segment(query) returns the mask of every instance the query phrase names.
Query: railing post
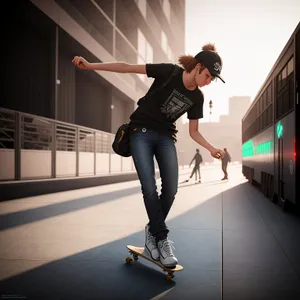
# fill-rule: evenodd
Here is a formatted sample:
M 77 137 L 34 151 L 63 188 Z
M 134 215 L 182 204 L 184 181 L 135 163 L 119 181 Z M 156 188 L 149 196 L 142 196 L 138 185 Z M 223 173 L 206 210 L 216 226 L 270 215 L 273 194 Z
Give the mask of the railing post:
M 94 142 L 93 146 L 94 150 L 93 148 L 94 152 L 94 175 L 96 175 L 96 165 L 97 167 L 96 162 L 96 156 L 97 158 L 96 152 L 97 154 L 96 149 L 96 132 L 94 132 L 93 137 L 93 142 Z
M 109 175 L 111 172 L 111 154 L 112 150 L 111 149 L 113 148 L 109 147 Z M 112 137 L 113 136 L 109 135 L 109 140 L 111 142 L 109 142 L 111 146 L 112 141 Z
M 53 122 L 52 125 L 52 137 L 51 154 L 51 176 L 52 178 L 56 178 L 56 147 L 56 122 Z
M 79 137 L 80 131 L 78 127 L 76 127 L 76 138 L 75 142 L 76 156 L 76 177 L 80 176 L 79 175 L 79 142 L 80 138 Z
M 21 149 L 22 133 L 21 118 L 21 114 L 18 112 L 16 112 L 15 115 L 15 140 L 14 144 L 15 152 L 15 180 L 20 180 L 21 178 Z

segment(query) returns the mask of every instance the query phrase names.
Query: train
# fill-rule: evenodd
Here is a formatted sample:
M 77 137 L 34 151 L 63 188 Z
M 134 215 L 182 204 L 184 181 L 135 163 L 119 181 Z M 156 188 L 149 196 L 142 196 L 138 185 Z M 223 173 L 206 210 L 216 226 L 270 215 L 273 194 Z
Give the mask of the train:
M 277 203 L 285 210 L 289 208 L 296 208 L 298 212 L 300 201 L 300 173 L 299 162 L 300 158 L 299 154 L 300 134 L 299 104 L 300 82 L 300 21 L 286 44 L 257 94 L 242 119 L 242 173 L 247 178 L 249 183 L 253 184 L 258 186 L 266 197 L 270 198 L 271 201 Z

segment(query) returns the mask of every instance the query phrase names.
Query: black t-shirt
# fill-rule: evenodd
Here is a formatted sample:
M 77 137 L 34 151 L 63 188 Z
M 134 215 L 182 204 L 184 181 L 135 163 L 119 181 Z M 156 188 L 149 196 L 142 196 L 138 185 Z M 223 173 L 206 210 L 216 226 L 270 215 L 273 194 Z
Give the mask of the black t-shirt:
M 159 64 L 146 64 L 146 68 L 147 76 L 155 78 L 155 79 L 144 99 L 138 103 L 140 104 L 130 117 L 132 123 L 136 126 L 145 127 L 175 137 L 176 133 L 176 128 L 175 121 L 185 113 L 187 112 L 188 119 L 199 119 L 203 117 L 203 104 L 204 100 L 203 93 L 197 88 L 192 91 L 188 90 L 184 85 L 182 75 L 184 70 L 181 67 L 179 74 L 164 88 L 147 97 L 153 90 L 164 84 L 171 75 L 174 68 L 174 64 L 163 63 Z

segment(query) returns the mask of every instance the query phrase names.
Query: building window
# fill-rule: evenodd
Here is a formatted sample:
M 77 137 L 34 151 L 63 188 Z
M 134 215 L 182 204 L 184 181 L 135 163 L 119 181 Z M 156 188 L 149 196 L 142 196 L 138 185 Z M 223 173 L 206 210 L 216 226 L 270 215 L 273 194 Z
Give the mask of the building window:
M 161 1 L 163 10 L 165 15 L 166 15 L 167 20 L 170 22 L 171 16 L 171 9 L 169 0 L 163 0 Z
M 141 13 L 146 20 L 146 13 L 147 1 L 145 0 L 135 0 L 136 3 Z
M 167 35 L 166 35 L 164 31 L 161 31 L 161 44 L 162 48 L 166 55 L 168 59 L 168 60 L 173 62 L 174 58 L 173 53 L 168 43 Z
M 139 64 L 139 59 L 143 61 L 144 64 L 146 60 L 146 39 L 144 35 L 143 34 L 139 28 L 138 30 L 138 49 L 137 49 L 139 54 L 138 57 L 138 62 Z
M 168 50 L 167 55 L 170 62 L 173 62 L 174 61 L 174 57 L 171 49 L 168 45 Z
M 146 62 L 148 63 L 152 63 L 153 61 L 153 49 L 151 45 L 146 41 Z
M 142 30 L 138 29 L 138 51 L 137 62 L 138 64 L 153 63 L 153 49 L 152 47 L 146 39 L 144 35 L 141 31 Z M 146 80 L 146 76 L 142 74 L 138 74 L 139 77 L 144 81 Z
M 153 61 L 153 49 L 151 45 L 149 43 L 139 28 L 138 30 L 138 51 L 139 55 L 138 58 L 138 62 L 139 64 L 139 60 L 143 63 L 152 63 Z
M 164 31 L 162 31 L 161 34 L 161 42 L 162 48 L 165 53 L 167 53 L 168 49 L 168 44 L 167 37 Z

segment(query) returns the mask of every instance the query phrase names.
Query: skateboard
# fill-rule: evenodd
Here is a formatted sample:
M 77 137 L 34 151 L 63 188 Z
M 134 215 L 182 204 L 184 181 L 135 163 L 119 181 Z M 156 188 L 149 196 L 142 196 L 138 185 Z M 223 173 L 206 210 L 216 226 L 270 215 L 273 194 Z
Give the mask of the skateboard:
M 142 247 L 136 247 L 131 245 L 127 245 L 127 248 L 132 256 L 132 259 L 129 255 L 129 257 L 126 257 L 125 262 L 128 264 L 132 264 L 134 260 L 135 261 L 136 261 L 141 257 L 151 262 L 160 267 L 163 271 L 167 273 L 165 277 L 166 280 L 171 280 L 175 277 L 174 272 L 177 272 L 183 270 L 183 266 L 177 264 L 175 268 L 171 269 L 164 266 L 158 261 L 156 261 L 150 258 L 144 254 L 144 248 Z
M 184 180 L 184 181 L 178 183 L 181 184 L 191 182 L 188 180 Z M 198 180 L 193 183 L 195 184 L 200 184 L 201 182 L 202 181 L 198 181 Z M 192 179 L 191 181 L 192 184 Z

